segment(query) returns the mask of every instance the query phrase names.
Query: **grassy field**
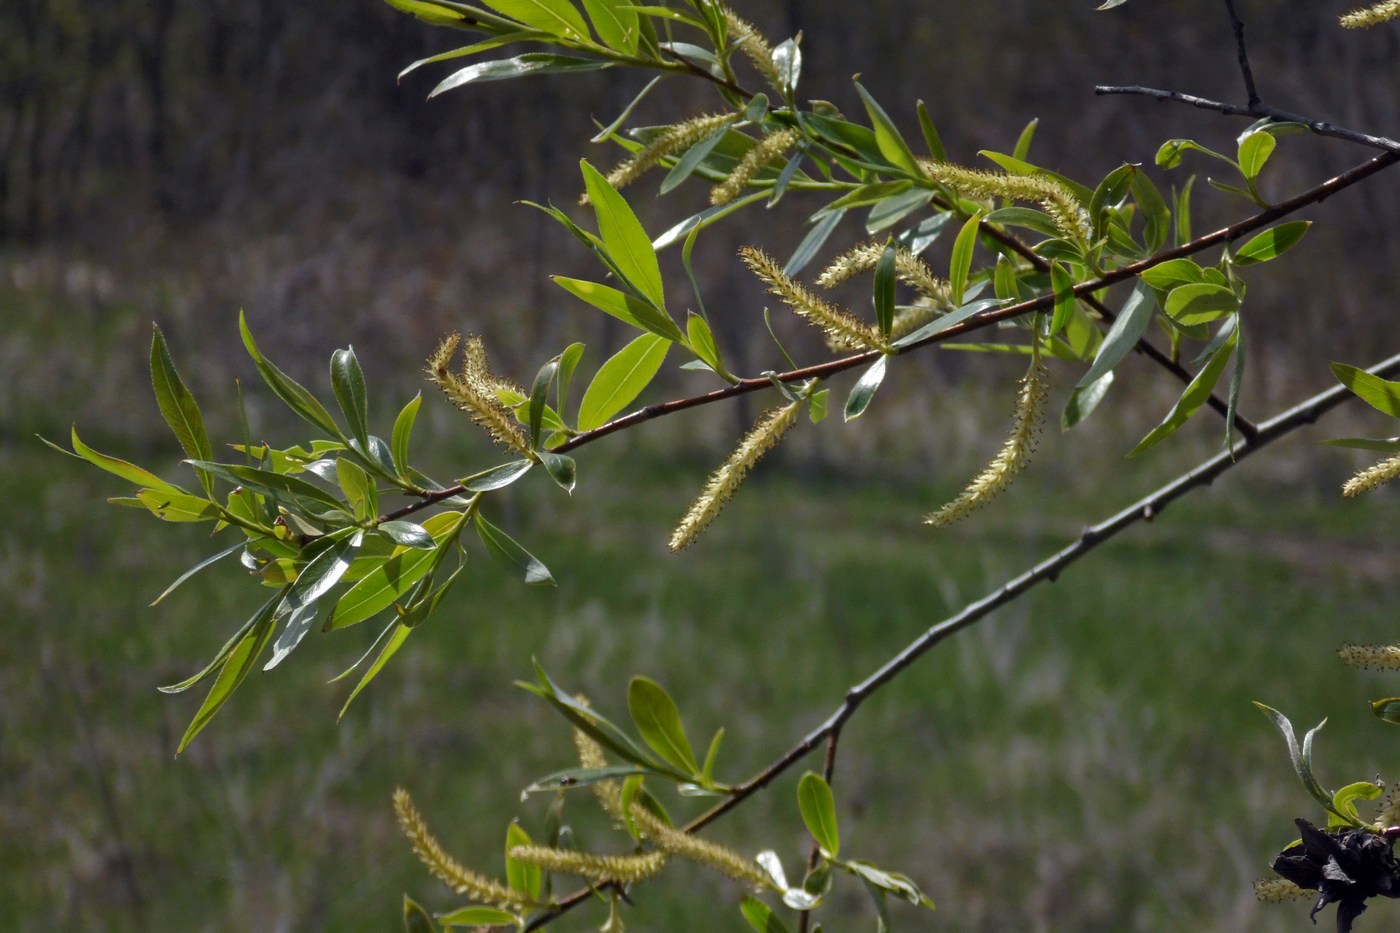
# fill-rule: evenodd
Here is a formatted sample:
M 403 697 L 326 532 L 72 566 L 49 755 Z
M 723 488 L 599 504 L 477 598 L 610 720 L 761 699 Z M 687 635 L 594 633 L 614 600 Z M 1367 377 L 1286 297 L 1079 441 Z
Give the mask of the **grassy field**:
M 542 483 L 524 484 L 490 514 L 551 566 L 559 587 L 529 590 L 506 579 L 477 549 L 466 582 L 337 725 L 346 687 L 324 683 L 363 651 L 371 631 L 309 639 L 283 668 L 254 677 L 182 759 L 172 752 L 200 697 L 164 698 L 153 689 L 197 670 L 259 599 L 232 568 L 199 577 L 155 610 L 146 605 L 187 564 L 220 548 L 196 531 L 99 505 L 122 484 L 39 446 L 34 431 L 61 439 L 74 419 L 94 446 L 141 461 L 174 464 L 176 446 L 159 434 L 141 369 L 146 315 L 125 308 L 61 317 L 14 303 L 0 399 L 0 583 L 12 609 L 0 672 L 0 922 L 4 930 L 394 930 L 403 891 L 438 910 L 455 903 L 418 865 L 393 824 L 389 793 L 406 785 L 446 845 L 463 859 L 497 874 L 506 822 L 515 814 L 535 830 L 547 801 L 518 799 L 529 780 L 573 762 L 567 727 L 513 683 L 536 656 L 560 682 L 620 716 L 628 676 L 645 672 L 673 692 L 696 741 L 725 726 L 720 779 L 738 781 L 775 756 L 837 706 L 845 689 L 933 623 L 1069 541 L 1210 449 L 1215 425 L 1145 463 L 1119 458 L 1152 421 L 1105 418 L 1085 436 L 1047 437 L 1041 463 L 1003 500 L 963 525 L 935 534 L 918 523 L 998 445 L 1007 390 L 986 403 L 949 389 L 947 411 L 970 401 L 988 417 L 941 420 L 916 411 L 843 431 L 833 423 L 798 435 L 788 454 L 765 466 L 700 543 L 679 557 L 664 552 L 665 535 L 721 452 L 730 421 L 702 414 L 585 452 L 579 491 L 570 501 Z M 1334 492 L 1350 461 L 1309 447 L 1325 430 L 1293 444 L 1272 464 L 1254 460 L 928 656 L 863 708 L 844 735 L 835 784 L 845 852 L 909 872 L 940 905 L 934 915 L 895 909 L 899 930 L 1311 930 L 1303 908 L 1256 905 L 1249 885 L 1291 833 L 1293 816 L 1320 816 L 1294 779 L 1280 738 L 1248 702 L 1266 700 L 1307 726 L 1329 716 L 1316 756 L 1325 783 L 1400 776 L 1395 732 L 1365 714 L 1365 699 L 1397 692 L 1385 676 L 1351 673 L 1332 658 L 1342 640 L 1393 640 L 1395 496 L 1342 505 Z M 681 867 L 668 880 L 639 889 L 628 929 L 682 933 L 742 928 L 733 887 Z M 806 848 L 792 792 L 796 773 L 716 827 L 713 834 L 749 852 L 776 847 L 793 873 Z M 447 475 L 494 461 L 435 399 L 420 433 Z M 827 930 L 872 929 L 860 890 L 837 887 Z M 585 843 L 615 845 L 583 796 L 568 811 Z M 1362 929 L 1384 929 L 1400 912 L 1378 903 Z M 560 931 L 597 929 L 601 917 L 579 911 Z M 404 383 L 382 389 L 402 401 L 418 387 Z

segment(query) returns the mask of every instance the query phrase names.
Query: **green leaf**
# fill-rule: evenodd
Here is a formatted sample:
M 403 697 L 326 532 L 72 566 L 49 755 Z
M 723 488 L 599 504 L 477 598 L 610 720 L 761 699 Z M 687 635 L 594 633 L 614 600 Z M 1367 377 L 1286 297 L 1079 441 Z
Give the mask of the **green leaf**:
M 870 212 L 865 223 L 866 231 L 872 235 L 894 226 L 911 214 L 923 208 L 935 195 L 931 189 L 912 188 L 902 193 L 892 195 L 875 203 Z
M 1152 319 L 1155 303 L 1151 288 L 1140 281 L 1129 296 L 1101 345 L 1092 365 L 1079 382 L 1078 386 L 1086 386 L 1096 381 L 1116 367 L 1136 345 L 1143 335 Z
M 1291 221 L 1266 230 L 1254 236 L 1233 255 L 1232 260 L 1236 266 L 1248 265 L 1273 259 L 1290 249 L 1302 239 L 1311 225 L 1311 221 Z
M 875 887 L 893 894 L 916 906 L 934 909 L 934 904 L 908 877 L 900 873 L 884 870 L 864 860 L 852 860 L 838 864 L 843 868 Z
M 527 585 L 546 585 L 553 586 L 556 582 L 547 567 L 503 531 L 485 519 L 478 510 L 474 521 L 478 534 L 488 551 L 503 567 L 519 575 Z
M 559 357 L 555 357 L 539 369 L 532 385 L 527 412 L 527 420 L 531 449 L 538 448 L 541 430 L 550 387 L 557 373 L 559 365 Z
M 364 376 L 352 347 L 333 352 L 330 367 L 333 390 L 342 411 L 345 415 L 353 436 L 366 450 L 369 442 L 367 399 Z
M 475 926 L 479 927 L 518 926 L 520 921 L 517 916 L 507 911 L 492 907 L 482 906 L 469 906 L 436 916 L 443 926 Z
M 1245 178 L 1251 182 L 1255 181 L 1276 147 L 1276 139 L 1270 132 L 1256 132 L 1248 135 L 1238 145 L 1238 160 L 1241 171 Z
M 1287 744 L 1290 759 L 1301 782 L 1310 795 L 1329 812 L 1335 813 L 1332 807 L 1331 795 L 1324 790 L 1313 775 L 1311 761 L 1311 743 L 1314 736 L 1326 723 L 1325 719 L 1308 732 L 1300 749 L 1294 729 L 1290 721 L 1279 711 L 1257 701 L 1253 701 L 1254 705 L 1271 720 L 1283 736 Z
M 1238 310 L 1240 306 L 1239 299 L 1231 288 L 1205 283 L 1178 286 L 1168 294 L 1164 308 L 1168 316 L 1185 326 L 1191 326 L 1216 320 Z
M 335 470 L 337 481 L 356 517 L 362 521 L 369 521 L 377 517 L 378 503 L 378 495 L 375 483 L 367 471 L 348 458 L 340 457 L 335 460 Z
M 483 62 L 468 66 L 456 72 L 438 84 L 428 96 L 432 98 L 451 90 L 468 84 L 511 79 L 531 74 L 562 73 L 600 70 L 612 67 L 614 62 L 604 59 L 586 58 L 549 53 L 534 52 L 520 55 L 513 58 Z
M 326 607 L 324 603 L 314 603 L 291 612 L 280 634 L 273 645 L 273 653 L 262 669 L 265 673 L 276 667 L 297 647 L 302 639 L 316 626 Z
M 523 24 L 549 34 L 579 41 L 588 41 L 590 37 L 587 27 L 578 11 L 569 0 L 483 0 L 485 5 Z
M 1202 283 L 1206 280 L 1204 270 L 1194 261 L 1184 258 L 1167 260 L 1139 274 L 1141 279 L 1156 288 L 1168 291 L 1181 285 Z
M 1323 445 L 1354 449 L 1359 449 L 1391 454 L 1400 452 L 1400 437 L 1382 438 L 1348 437 L 1323 440 L 1318 443 Z
M 378 568 L 360 578 L 340 597 L 323 629 L 329 631 L 346 627 L 368 619 L 389 607 L 439 562 L 460 530 L 465 517 L 463 512 L 450 511 L 437 514 L 424 521 L 421 526 L 432 536 L 438 547 L 432 551 L 407 548 L 391 556 Z
M 583 4 L 598 36 L 606 46 L 629 55 L 636 55 L 640 39 L 639 13 L 629 7 L 628 0 L 583 0 Z
M 948 158 L 939 134 L 923 101 L 918 100 L 916 107 L 922 133 L 926 146 L 935 162 L 946 162 Z
M 1149 433 L 1127 456 L 1131 458 L 1142 454 L 1178 430 L 1205 403 L 1234 351 L 1236 338 L 1232 335 L 1231 339 L 1217 349 L 1203 368 L 1194 377 L 1163 422 Z
M 784 273 L 789 276 L 794 276 L 806 266 L 821 248 L 844 216 L 846 209 L 839 209 L 823 215 L 806 234 L 784 266 Z
M 1170 233 L 1171 214 L 1163 198 L 1155 185 L 1145 172 L 1139 171 L 1134 175 L 1132 183 L 1132 193 L 1145 222 L 1144 243 L 1150 252 L 1156 252 L 1165 244 Z
M 513 848 L 530 846 L 534 843 L 529 835 L 518 822 L 513 821 L 508 826 L 505 843 L 505 861 L 507 884 L 510 889 L 523 894 L 533 900 L 539 898 L 542 887 L 543 874 L 539 865 L 520 861 L 511 857 L 510 853 Z
M 1332 815 L 1327 823 L 1329 829 L 1359 826 L 1364 822 L 1359 815 L 1356 805 L 1357 800 L 1373 800 L 1381 796 L 1383 789 L 1374 782 L 1362 781 L 1346 785 L 1335 792 L 1332 796 L 1332 807 L 1335 814 L 1341 814 L 1341 816 Z
M 666 175 L 660 187 L 660 194 L 669 193 L 691 176 L 725 137 L 730 130 L 729 123 L 721 126 L 685 151 Z
M 1052 288 L 1054 295 L 1054 312 L 1049 334 L 1053 336 L 1061 332 L 1069 321 L 1076 308 L 1076 298 L 1073 290 L 1075 283 L 1069 272 L 1059 262 L 1052 262 L 1050 271 Z
M 718 757 L 718 753 L 725 735 L 725 729 L 721 726 L 714 735 L 708 747 L 701 771 L 701 785 L 709 789 L 714 786 L 713 776 Z
M 1049 237 L 1058 237 L 1060 233 L 1059 229 L 1047 214 L 1040 210 L 1017 206 L 1010 206 L 999 209 L 983 216 L 984 222 L 1003 226 L 1016 226 L 1026 228 Z
M 800 779 L 797 792 L 800 811 L 808 830 L 829 858 L 835 858 L 839 852 L 839 835 L 833 794 L 829 786 L 822 776 L 809 771 Z
M 853 387 L 847 398 L 844 411 L 844 420 L 848 422 L 861 416 L 868 407 L 885 375 L 888 357 L 882 354 L 861 376 Z
M 1371 701 L 1370 705 L 1373 714 L 1387 723 L 1400 724 L 1400 697 L 1392 697 Z
M 1238 163 L 1228 157 L 1198 144 L 1190 139 L 1171 139 L 1161 145 L 1157 153 L 1155 159 L 1156 164 L 1163 169 L 1171 169 L 1180 165 L 1184 153 L 1191 150 L 1198 151 L 1239 169 Z
M 189 495 L 186 491 L 177 486 L 167 482 L 149 471 L 120 459 L 101 454 L 85 445 L 79 438 L 75 426 L 71 429 L 70 436 L 74 454 L 94 465 L 110 473 L 137 485 L 175 495 Z M 45 440 L 46 444 L 63 453 L 69 452 Z
M 547 451 L 540 451 L 539 455 L 544 466 L 550 477 L 562 488 L 571 495 L 576 485 L 577 467 L 575 460 L 571 457 Z
M 560 356 L 559 370 L 556 380 L 556 409 L 561 418 L 565 418 L 568 392 L 574 371 L 584 352 L 586 346 L 578 341 L 569 345 Z
M 1110 370 L 1091 383 L 1077 385 L 1070 395 L 1061 416 L 1061 430 L 1069 430 L 1089 416 L 1105 396 L 1114 379 L 1114 373 Z
M 1361 399 L 1380 411 L 1393 417 L 1400 417 L 1400 382 L 1388 381 L 1356 367 L 1334 362 L 1329 365 L 1333 373 L 1340 382 Z
M 809 417 L 813 424 L 819 423 L 828 417 L 830 389 L 822 389 L 809 396 Z
M 663 363 L 671 344 L 669 340 L 655 334 L 648 334 L 636 338 L 604 363 L 585 392 L 580 408 L 578 426 L 581 431 L 589 431 L 602 425 L 633 401 L 653 379 Z
M 197 403 L 182 381 L 175 367 L 162 332 L 155 326 L 152 340 L 150 366 L 153 387 L 161 414 L 174 433 L 186 454 L 194 459 L 212 459 L 212 447 Z M 212 492 L 212 479 L 200 473 L 206 491 Z
M 290 585 L 282 588 L 277 597 L 268 601 L 245 629 L 242 635 L 227 653 L 219 668 L 219 674 L 200 708 L 185 731 L 176 752 L 177 757 L 202 730 L 227 701 L 253 667 L 271 639 L 275 626 L 274 610 L 290 589 Z M 166 692 L 177 692 L 172 688 L 166 688 Z M 192 685 L 193 679 L 184 686 Z
M 163 490 L 145 488 L 137 492 L 137 499 L 156 517 L 169 522 L 197 522 L 221 519 L 223 513 L 218 505 L 201 497 L 180 493 L 174 493 Z
M 264 357 L 255 343 L 243 312 L 240 312 L 239 326 L 244 345 L 263 379 L 278 397 L 298 416 L 327 432 L 332 437 L 343 440 L 344 436 L 328 411 L 311 393 L 276 367 L 272 362 Z
M 639 299 L 611 287 L 587 281 L 555 275 L 552 280 L 567 291 L 604 312 L 632 326 L 680 343 L 684 338 L 678 326 L 670 316 Z
M 534 665 L 538 683 L 517 681 L 517 686 L 545 699 L 574 725 L 606 748 L 626 760 L 648 769 L 684 779 L 691 776 L 673 769 L 639 746 L 608 719 L 560 689 L 536 661 Z
M 917 177 L 921 177 L 922 173 L 911 150 L 885 111 L 864 88 L 857 80 L 855 85 L 872 123 L 876 144 L 882 156 L 891 164 L 908 172 Z
M 617 266 L 625 280 L 656 308 L 663 311 L 665 306 L 663 286 L 656 254 L 649 237 L 626 201 L 586 159 L 581 164 L 588 197 L 594 209 L 600 236 L 608 255 Z
M 197 573 L 224 558 L 243 549 L 245 543 L 239 542 L 203 560 L 186 570 L 159 595 L 150 605 L 156 606 L 186 581 Z
M 741 913 L 752 929 L 760 933 L 789 933 L 789 929 L 768 905 L 751 895 L 745 894 L 742 898 L 740 906 Z
M 397 545 L 415 549 L 429 550 L 435 547 L 435 542 L 432 536 L 424 526 L 412 522 L 401 520 L 395 520 L 382 523 L 376 526 L 376 530 L 382 533 Z
M 896 248 L 891 240 L 884 248 L 874 270 L 874 303 L 878 330 L 882 339 L 889 339 L 895 312 L 896 290 Z
M 522 792 L 522 797 L 543 793 L 556 794 L 562 790 L 588 786 L 603 782 L 654 774 L 654 770 L 635 765 L 617 765 L 598 768 L 574 767 L 551 773 L 532 782 Z
M 342 509 L 347 505 L 325 490 L 297 477 L 262 469 L 235 464 L 226 464 L 207 461 L 188 460 L 190 465 L 207 470 L 233 483 L 258 492 L 275 499 L 293 499 L 300 508 Z
M 970 270 L 973 252 L 983 215 L 979 212 L 970 216 L 961 229 L 954 243 L 951 254 L 949 280 L 949 291 L 950 299 L 954 305 L 962 305 Z
M 697 357 L 717 373 L 721 374 L 725 372 L 719 355 L 719 351 L 708 322 L 698 314 L 690 311 L 687 321 L 687 329 L 690 347 Z
M 403 407 L 396 418 L 391 435 L 391 449 L 394 462 L 400 477 L 406 477 L 410 467 L 409 456 L 410 439 L 422 401 L 421 391 Z
M 485 470 L 459 481 L 465 491 L 473 493 L 487 492 L 509 486 L 530 470 L 535 461 L 527 459 L 520 459 Z
M 394 625 L 393 633 L 383 645 L 374 661 L 362 676 L 360 680 L 350 693 L 338 714 L 337 719 L 343 718 L 352 702 L 384 668 L 412 632 L 414 627 L 401 623 Z
M 980 150 L 978 154 L 994 162 L 1013 175 L 1042 175 L 1059 183 L 1072 193 L 1082 206 L 1087 207 L 1092 198 L 1092 192 L 1085 186 L 1067 177 L 1028 162 L 1020 158 L 989 150 Z
M 346 529 L 327 537 L 336 539 L 333 544 L 322 551 L 303 568 L 274 615 L 279 619 L 289 613 L 297 611 L 316 602 L 338 583 L 348 569 L 363 540 L 363 529 Z
M 691 775 L 698 775 L 699 769 L 686 735 L 675 703 L 660 685 L 646 677 L 636 676 L 630 681 L 628 695 L 629 711 L 643 740 L 666 761 Z
M 436 928 L 429 914 L 405 893 L 403 900 L 403 912 L 404 926 L 406 933 L 436 933 Z

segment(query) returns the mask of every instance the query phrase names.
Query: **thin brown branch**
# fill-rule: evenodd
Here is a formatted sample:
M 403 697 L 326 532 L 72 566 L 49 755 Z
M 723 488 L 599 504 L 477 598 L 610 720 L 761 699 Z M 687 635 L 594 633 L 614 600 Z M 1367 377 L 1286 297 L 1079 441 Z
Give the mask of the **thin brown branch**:
M 1320 202 L 1400 161 L 1400 148 L 1395 152 L 1378 156 L 1249 218 L 1075 286 L 1073 290 L 1077 298 L 1088 298 L 1098 290 L 1131 278 L 1172 259 L 1185 257 L 1258 230 L 1302 208 Z M 770 376 L 746 379 L 707 393 L 646 406 L 589 431 L 582 432 L 553 450 L 562 454 L 609 435 L 655 419 L 772 387 L 772 379 L 794 384 L 811 379 L 824 379 L 875 361 L 882 351 L 868 351 Z M 1048 294 L 1012 305 L 989 310 L 892 352 L 897 355 L 946 341 L 999 322 L 1052 307 L 1056 296 Z M 400 519 L 465 491 L 462 485 L 429 493 L 412 503 L 379 517 L 380 522 Z
M 1250 108 L 1261 105 L 1260 98 L 1257 92 L 1245 44 L 1243 22 L 1237 14 L 1233 0 L 1224 0 L 1227 11 L 1231 20 L 1237 48 L 1237 57 Z
M 1305 116 L 1258 103 L 1247 106 L 1227 103 L 1180 92 L 1133 85 L 1119 86 L 1102 85 L 1094 87 L 1097 95 L 1127 95 L 1144 96 L 1161 101 L 1173 101 L 1233 116 L 1266 117 L 1279 122 L 1291 122 L 1300 124 L 1319 135 L 1340 139 L 1389 153 L 1400 153 L 1400 141 L 1391 138 L 1364 133 Z

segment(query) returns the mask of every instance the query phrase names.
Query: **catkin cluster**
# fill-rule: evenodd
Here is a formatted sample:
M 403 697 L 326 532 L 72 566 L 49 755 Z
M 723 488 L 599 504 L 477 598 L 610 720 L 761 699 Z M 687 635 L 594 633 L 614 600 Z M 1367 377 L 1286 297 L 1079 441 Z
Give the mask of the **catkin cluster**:
M 778 297 L 795 313 L 822 330 L 831 346 L 841 350 L 862 350 L 879 348 L 883 345 L 878 334 L 870 324 L 861 321 L 845 310 L 818 297 L 809 290 L 784 273 L 780 264 L 761 250 L 753 247 L 745 247 L 740 250 L 741 260 L 768 286 L 770 293 Z
M 698 116 L 671 126 L 656 136 L 628 159 L 614 167 L 607 176 L 607 180 L 614 189 L 621 189 L 635 181 L 661 162 L 663 158 L 683 152 L 710 136 L 735 119 L 732 114 Z
M 1375 488 L 1400 476 L 1400 454 L 1381 462 L 1355 475 L 1343 485 L 1343 495 L 1349 497 L 1355 496 Z
M 944 162 L 922 159 L 919 164 L 924 173 L 932 180 L 970 196 L 983 199 L 999 197 L 1038 203 L 1063 237 L 1084 244 L 1092 237 L 1088 216 L 1077 197 L 1064 184 L 1045 174 L 1014 175 L 981 171 Z
M 1396 18 L 1400 16 L 1400 0 L 1383 0 L 1368 7 L 1356 10 L 1341 17 L 1340 22 L 1343 27 L 1350 28 L 1364 28 L 1380 24 Z
M 520 388 L 490 372 L 483 341 L 473 334 L 464 340 L 459 334 L 453 334 L 441 341 L 427 363 L 427 372 L 430 380 L 437 384 L 447 397 L 463 410 L 498 443 L 523 455 L 529 455 L 530 451 L 527 438 L 512 409 L 500 400 L 499 393 L 503 391 L 522 396 Z M 453 372 L 451 364 L 460 345 L 464 362 L 459 370 Z

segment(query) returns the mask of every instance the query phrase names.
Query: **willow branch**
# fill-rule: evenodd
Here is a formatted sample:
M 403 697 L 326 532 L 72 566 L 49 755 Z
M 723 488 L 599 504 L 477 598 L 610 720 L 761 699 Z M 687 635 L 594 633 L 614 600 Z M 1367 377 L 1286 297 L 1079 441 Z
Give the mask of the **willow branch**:
M 1247 53 L 1244 35 L 1244 23 L 1237 14 L 1233 0 L 1225 0 L 1225 7 L 1231 20 L 1237 48 L 1237 58 L 1250 107 L 1258 106 L 1260 102 Z
M 1400 161 L 1400 145 L 1396 152 L 1383 154 L 1250 217 L 1143 260 L 1125 266 L 1074 286 L 1075 298 L 1091 298 L 1093 292 L 1140 275 L 1144 271 L 1171 260 L 1188 256 L 1253 232 L 1307 206 L 1318 203 Z M 772 379 L 766 376 L 741 380 L 710 392 L 643 407 L 592 430 L 580 433 L 552 450 L 564 454 L 609 435 L 655 419 L 772 387 Z M 946 341 L 993 324 L 1052 307 L 1056 296 L 1050 293 L 1005 307 L 990 309 L 922 339 L 892 351 L 889 355 L 899 355 Z M 786 383 L 797 383 L 812 379 L 824 379 L 876 361 L 882 351 L 866 351 L 818 364 L 791 370 L 771 377 Z M 399 519 L 466 492 L 464 486 L 456 485 L 430 493 L 409 504 L 379 517 L 380 522 Z
M 1097 95 L 1125 95 L 1144 96 L 1158 100 L 1182 103 L 1232 116 L 1267 117 L 1275 121 L 1301 124 L 1317 135 L 1340 139 L 1389 153 L 1400 153 L 1400 141 L 1391 138 L 1364 133 L 1256 102 L 1250 105 L 1242 106 L 1179 92 L 1134 85 L 1119 86 L 1099 85 L 1094 88 Z
M 685 826 L 689 832 L 708 825 L 758 791 L 814 750 L 822 741 L 837 735 L 861 704 L 937 644 L 977 622 L 1041 583 L 1054 582 L 1067 567 L 1131 526 L 1161 514 L 1172 502 L 1189 492 L 1210 483 L 1260 449 L 1306 425 L 1353 396 L 1345 386 L 1337 385 L 1283 412 L 1259 426 L 1258 434 L 1207 460 L 1109 518 L 1084 530 L 1076 541 L 950 617 L 931 627 L 867 678 L 849 689 L 842 704 L 821 724 L 788 751 L 749 780 L 736 786 L 731 796 Z M 1400 373 L 1400 354 L 1376 364 L 1368 372 L 1385 378 Z

